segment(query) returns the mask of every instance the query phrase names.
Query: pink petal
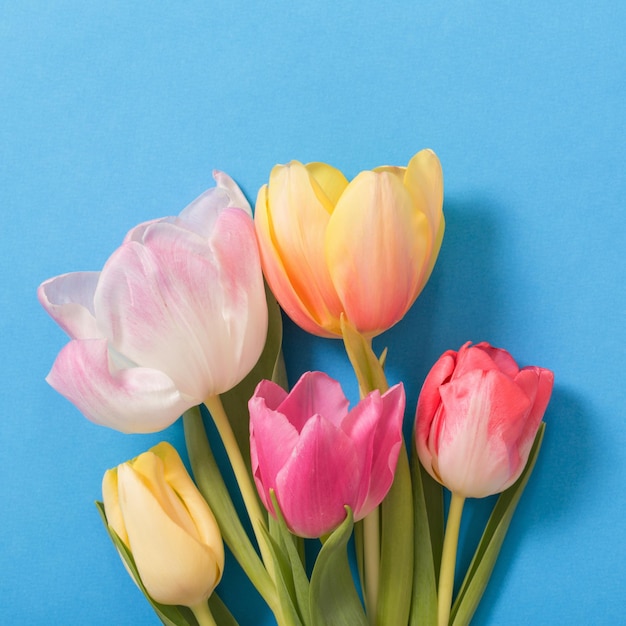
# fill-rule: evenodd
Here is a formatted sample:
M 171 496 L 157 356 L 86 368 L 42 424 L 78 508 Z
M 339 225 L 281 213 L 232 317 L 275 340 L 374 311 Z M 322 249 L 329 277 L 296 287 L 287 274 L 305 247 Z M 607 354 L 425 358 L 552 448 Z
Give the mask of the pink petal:
M 454 370 L 456 362 L 456 352 L 447 350 L 438 360 L 431 369 L 426 378 L 418 399 L 415 428 L 416 444 L 419 457 L 424 467 L 428 469 L 432 464 L 432 452 L 429 444 L 429 440 L 435 417 L 441 406 L 441 396 L 439 390 L 440 386 L 448 381 Z
M 348 412 L 349 403 L 342 390 L 340 383 L 322 372 L 306 372 L 301 377 L 286 398 L 278 408 L 289 420 L 299 432 L 303 429 L 305 424 L 313 415 L 318 414 L 322 416 L 338 427 Z
M 451 490 L 468 497 L 482 497 L 500 491 L 518 467 L 511 467 L 511 459 L 517 455 L 517 445 L 530 405 L 528 398 L 510 378 L 496 370 L 483 371 L 475 370 L 441 387 L 440 391 L 445 411 L 439 436 L 437 466 L 443 482 Z
M 314 416 L 303 429 L 298 444 L 286 465 L 277 475 L 277 495 L 280 506 L 289 527 L 295 534 L 305 537 L 318 537 L 331 531 L 345 519 L 345 505 L 354 506 L 360 480 L 360 471 L 354 445 L 348 436 L 329 422 L 320 416 Z
M 253 216 L 251 207 L 248 201 L 242 191 L 232 178 L 224 172 L 217 170 L 213 170 L 213 177 L 217 184 L 217 187 L 226 191 L 229 198 L 229 202 L 228 206 L 241 209 L 247 213 L 249 217 Z
M 510 377 L 514 379 L 519 371 L 519 368 L 516 362 L 510 354 L 510 353 L 503 349 L 496 348 L 485 342 L 481 342 L 474 347 L 482 350 L 489 355 L 498 369 Z
M 110 363 L 106 341 L 98 339 L 72 341 L 61 350 L 46 380 L 51 386 L 74 404 L 90 421 L 128 433 L 146 433 L 159 431 L 169 426 L 186 410 L 195 404 L 180 393 L 172 382 L 163 372 L 146 368 L 117 369 Z
M 287 392 L 279 385 L 269 380 L 261 380 L 254 391 L 253 398 L 261 398 L 269 409 L 273 411 L 277 410 L 280 405 L 285 399 L 287 396 Z
M 531 408 L 525 421 L 518 441 L 520 473 L 525 465 L 537 432 L 542 420 L 551 395 L 554 377 L 553 373 L 549 370 L 537 367 L 526 367 L 521 369 L 515 379 L 516 384 L 525 392 L 531 403 Z
M 351 438 L 359 455 L 362 469 L 361 485 L 354 509 L 355 520 L 362 519 L 381 503 L 390 488 L 393 481 L 397 460 L 402 442 L 402 427 L 405 404 L 404 386 L 400 384 L 391 388 L 381 397 L 378 391 L 372 392 L 357 404 L 344 421 L 342 428 Z
M 166 372 L 181 391 L 201 402 L 208 396 L 228 390 L 243 378 L 256 362 L 264 345 L 267 326 L 267 308 L 252 223 L 245 213 L 237 209 L 226 209 L 215 224 L 213 247 L 196 234 L 166 222 L 153 223 L 145 233 L 143 246 L 133 241 L 122 245 L 111 257 L 103 269 L 95 300 L 96 314 L 103 330 L 116 350 L 138 364 Z
M 260 497 L 268 511 L 273 512 L 273 507 L 269 494 L 270 489 L 276 490 L 276 477 L 287 462 L 296 446 L 298 441 L 298 432 L 281 413 L 269 408 L 263 397 L 259 397 L 255 394 L 249 402 L 250 422 L 250 444 L 252 471 Z
M 76 272 L 62 275 L 49 279 L 40 285 L 37 293 L 39 301 L 47 312 L 72 339 L 100 338 L 102 335 L 98 328 L 94 311 L 94 295 L 100 274 L 100 272 Z

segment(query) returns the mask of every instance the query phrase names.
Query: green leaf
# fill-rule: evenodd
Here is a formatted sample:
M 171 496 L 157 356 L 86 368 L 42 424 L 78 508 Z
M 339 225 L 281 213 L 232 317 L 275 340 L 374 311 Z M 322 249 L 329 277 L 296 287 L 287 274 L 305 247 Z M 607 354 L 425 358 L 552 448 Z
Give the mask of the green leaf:
M 411 472 L 412 478 L 415 535 L 414 568 L 413 592 L 410 621 L 410 626 L 429 626 L 437 624 L 437 587 L 438 573 L 440 568 L 444 529 L 443 516 L 443 489 L 421 466 L 415 447 L 415 436 L 412 440 Z
M 239 626 L 237 621 L 215 591 L 209 598 L 208 602 L 212 614 L 216 623 L 220 626 Z
M 450 623 L 454 626 L 465 626 L 469 623 L 479 603 L 488 582 L 517 505 L 524 490 L 534 467 L 541 445 L 546 424 L 542 422 L 532 447 L 526 467 L 516 482 L 500 495 L 493 510 L 452 609 Z
M 309 583 L 304 564 L 304 547 L 302 539 L 293 535 L 288 528 L 274 492 L 270 489 L 270 495 L 277 518 L 270 517 L 272 533 L 280 546 L 283 553 L 287 556 L 289 563 L 289 585 L 294 604 L 297 608 L 299 616 L 304 624 L 308 623 L 309 619 L 308 611 Z
M 261 355 L 255 366 L 250 372 L 237 386 L 220 396 L 221 400 L 246 463 L 250 466 L 249 419 L 248 402 L 259 382 L 264 379 L 272 380 L 287 389 L 287 379 L 282 350 L 282 339 L 283 329 L 280 309 L 273 295 L 266 284 L 266 293 L 268 308 L 268 332 L 265 345 Z
M 275 588 L 262 562 L 240 520 L 211 449 L 199 408 L 195 407 L 185 412 L 183 419 L 186 444 L 196 485 L 213 512 L 220 528 L 224 540 L 248 577 L 271 608 L 275 599 Z
M 411 602 L 414 565 L 414 535 L 413 512 L 410 470 L 406 448 L 403 442 L 398 461 L 393 484 L 381 507 L 381 558 L 378 603 L 376 623 L 382 626 L 408 623 Z
M 105 513 L 103 504 L 100 502 L 96 502 L 96 506 L 108 533 L 120 556 L 131 576 L 148 601 L 159 618 L 165 626 L 198 626 L 197 620 L 189 608 L 181 606 L 165 605 L 155 602 L 149 595 L 142 582 L 133 557 L 130 551 L 115 532 L 109 525 Z
M 365 395 L 375 389 L 379 389 L 382 395 L 389 387 L 384 372 L 382 362 L 386 357 L 386 350 L 379 361 L 372 350 L 370 342 L 361 335 L 342 315 L 341 322 L 342 335 L 346 351 L 356 375 L 362 395 Z
M 350 507 L 346 507 L 347 515 L 343 523 L 328 537 L 318 555 L 311 577 L 309 602 L 311 622 L 312 626 L 367 626 L 368 622 L 352 578 L 347 553 L 347 545 L 353 529 L 353 516 Z
M 264 527 L 262 531 L 265 535 L 265 539 L 273 560 L 276 583 L 276 587 L 280 603 L 282 619 L 280 623 L 290 626 L 302 626 L 306 623 L 301 615 L 307 611 L 302 611 L 298 603 L 297 594 L 294 583 L 294 579 L 289 557 L 285 552 L 284 547 L 281 542 L 271 535 Z

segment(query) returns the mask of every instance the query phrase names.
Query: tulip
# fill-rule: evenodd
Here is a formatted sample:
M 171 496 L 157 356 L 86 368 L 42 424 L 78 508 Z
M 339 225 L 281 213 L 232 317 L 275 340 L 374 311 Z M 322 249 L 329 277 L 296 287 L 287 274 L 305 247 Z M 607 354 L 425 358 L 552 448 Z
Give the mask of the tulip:
M 406 167 L 383 167 L 361 173 L 349 183 L 340 171 L 324 163 L 302 164 L 296 161 L 273 168 L 268 185 L 263 186 L 257 195 L 255 223 L 265 277 L 278 301 L 289 316 L 306 331 L 325 337 L 341 336 L 340 320 L 342 315 L 365 337 L 374 337 L 398 322 L 407 312 L 428 280 L 440 248 L 444 230 L 442 170 L 437 156 L 429 149 L 415 154 Z
M 175 449 L 164 441 L 138 457 L 104 473 L 102 488 L 104 507 L 108 523 L 132 554 L 141 582 L 153 600 L 162 604 L 198 607 L 206 602 L 220 580 L 224 566 L 224 549 L 219 527 L 210 509 L 192 481 Z
M 456 494 L 465 497 L 483 497 L 503 491 L 517 480 L 524 468 L 551 394 L 554 374 L 549 370 L 533 366 L 520 369 L 509 353 L 483 342 L 472 347 L 468 342 L 458 352 L 448 351 L 441 356 L 426 378 L 418 401 L 416 420 L 416 444 L 420 461 L 432 477 Z
M 252 369 L 263 349 L 267 331 L 267 308 L 259 256 L 250 207 L 236 184 L 222 172 L 213 173 L 218 186 L 208 190 L 176 216 L 144 223 L 131 230 L 100 272 L 80 272 L 61 275 L 44 282 L 37 291 L 40 302 L 72 339 L 59 354 L 46 381 L 74 404 L 92 421 L 125 432 L 154 432 L 169 426 L 186 410 L 234 387 Z
M 382 395 L 377 391 L 370 392 L 351 411 L 339 383 L 320 372 L 308 372 L 301 377 L 289 394 L 273 382 L 261 381 L 249 403 L 252 470 L 261 500 L 271 515 L 275 514 L 269 490 L 274 491 L 280 509 L 290 530 L 301 537 L 319 537 L 332 531 L 346 518 L 345 505 L 351 506 L 356 521 L 362 519 L 379 505 L 391 486 L 402 441 L 402 424 L 405 402 L 404 387 L 399 383 Z

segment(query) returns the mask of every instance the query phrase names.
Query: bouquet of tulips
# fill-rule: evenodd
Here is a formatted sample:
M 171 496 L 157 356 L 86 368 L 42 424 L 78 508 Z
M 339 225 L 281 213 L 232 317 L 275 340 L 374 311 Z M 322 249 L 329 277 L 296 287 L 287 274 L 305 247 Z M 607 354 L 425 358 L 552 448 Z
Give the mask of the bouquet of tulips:
M 99 272 L 68 273 L 43 282 L 38 291 L 40 303 L 71 338 L 58 356 L 46 381 L 94 422 L 128 433 L 156 433 L 182 418 L 193 480 L 174 447 L 165 442 L 105 473 L 99 507 L 108 532 L 127 569 L 165 625 L 238 624 L 216 590 L 224 571 L 224 541 L 281 626 L 468 624 L 483 593 L 516 506 L 529 477 L 541 443 L 543 416 L 553 388 L 553 373 L 540 367 L 519 367 L 509 353 L 483 342 L 444 353 L 431 369 L 420 393 L 410 442 L 404 439 L 405 393 L 402 382 L 388 383 L 384 370 L 387 354 L 374 354 L 371 340 L 401 320 L 429 280 L 444 234 L 442 170 L 436 154 L 423 149 L 404 167 L 387 166 L 363 172 L 349 182 L 340 171 L 324 163 L 276 165 L 257 197 L 255 215 L 240 189 L 226 173 L 214 172 L 216 184 L 178 214 L 135 226 Z M 351 409 L 339 383 L 322 372 L 307 372 L 289 389 L 281 348 L 282 320 L 279 306 L 301 328 L 318 336 L 342 340 L 359 385 L 360 399 Z M 464 499 L 500 494 L 458 593 L 453 595 L 457 544 Z M 205 427 L 211 419 L 230 463 L 246 511 L 235 506 Z M 315 543 L 314 559 L 304 542 Z

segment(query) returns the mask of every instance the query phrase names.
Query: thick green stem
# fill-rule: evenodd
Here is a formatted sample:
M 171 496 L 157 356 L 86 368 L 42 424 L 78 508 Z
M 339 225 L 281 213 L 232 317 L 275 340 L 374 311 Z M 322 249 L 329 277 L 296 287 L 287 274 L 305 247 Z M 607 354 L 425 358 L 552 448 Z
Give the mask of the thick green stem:
M 196 618 L 198 622 L 199 626 L 218 626 L 206 602 L 203 602 L 198 605 L 191 607 L 190 608 Z
M 438 599 L 438 626 L 448 626 L 451 608 L 459 532 L 461 519 L 465 498 L 457 494 L 452 493 L 445 533 L 443 546 L 442 559 L 439 582 Z
M 265 545 L 264 535 L 261 529 L 266 527 L 265 517 L 261 509 L 254 486 L 249 475 L 247 467 L 242 455 L 235 436 L 219 396 L 213 396 L 204 401 L 213 419 L 228 456 L 253 527 L 256 538 L 267 565 L 263 549 Z

